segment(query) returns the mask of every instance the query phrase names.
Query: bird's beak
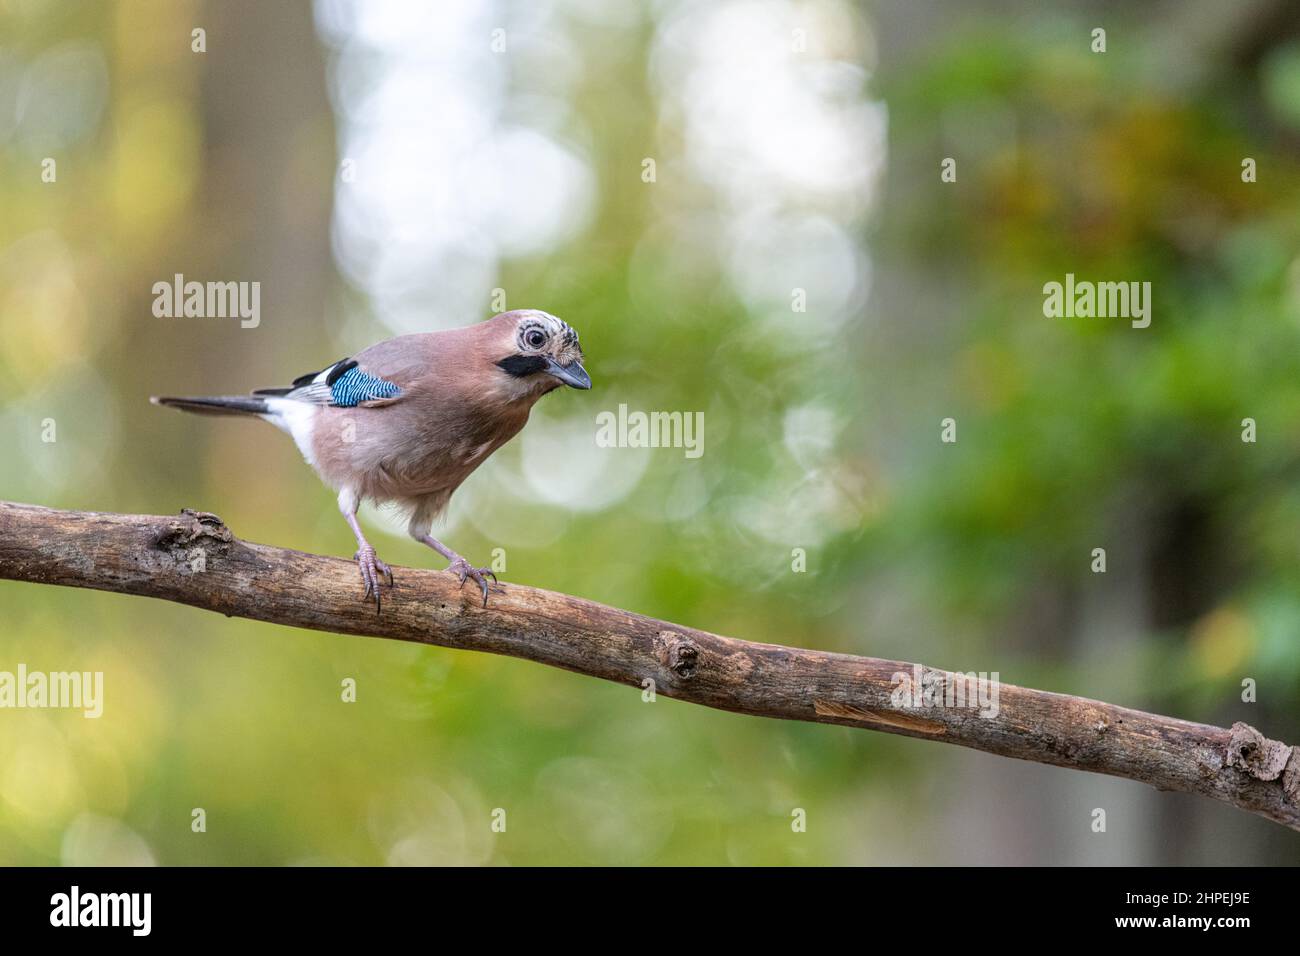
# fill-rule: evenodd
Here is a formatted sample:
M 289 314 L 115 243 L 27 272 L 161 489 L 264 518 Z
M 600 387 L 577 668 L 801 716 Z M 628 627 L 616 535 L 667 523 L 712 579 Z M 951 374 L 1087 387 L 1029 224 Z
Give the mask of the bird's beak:
M 566 366 L 562 365 L 551 358 L 547 358 L 546 372 L 573 388 L 585 390 L 592 387 L 591 379 L 581 363 L 575 361 Z

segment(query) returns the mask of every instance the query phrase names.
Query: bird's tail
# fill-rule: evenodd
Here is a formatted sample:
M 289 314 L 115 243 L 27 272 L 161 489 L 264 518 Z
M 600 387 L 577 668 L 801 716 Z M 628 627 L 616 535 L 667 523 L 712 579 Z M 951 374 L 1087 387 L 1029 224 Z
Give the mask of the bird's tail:
M 194 413 L 214 415 L 263 415 L 269 412 L 266 399 L 254 396 L 225 396 L 183 397 L 153 396 L 151 402 L 157 405 L 176 408 Z

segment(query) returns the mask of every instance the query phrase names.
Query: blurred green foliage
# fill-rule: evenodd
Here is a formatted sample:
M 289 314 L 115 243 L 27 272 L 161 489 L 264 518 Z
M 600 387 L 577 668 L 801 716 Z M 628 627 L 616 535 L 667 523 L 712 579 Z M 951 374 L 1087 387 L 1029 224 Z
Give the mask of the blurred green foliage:
M 685 245 L 661 205 L 688 177 L 689 157 L 653 83 L 659 4 L 619 31 L 585 18 L 578 2 L 559 13 L 582 65 L 570 99 L 596 179 L 592 221 L 574 238 L 538 255 L 505 260 L 499 278 L 515 305 L 547 308 L 579 328 L 597 390 L 548 398 L 529 430 L 587 430 L 597 411 L 618 407 L 704 410 L 708 450 L 698 462 L 666 450 L 610 475 L 619 490 L 598 509 L 562 509 L 512 487 L 528 453 L 516 441 L 472 478 L 457 500 L 454 546 L 469 557 L 507 546 L 510 579 L 743 638 L 925 662 L 1215 723 L 1245 718 L 1275 737 L 1300 737 L 1300 489 L 1297 366 L 1300 361 L 1300 38 L 1284 29 L 1246 46 L 1169 43 L 1196 32 L 1171 9 L 1108 8 L 1109 53 L 1089 53 L 1086 6 L 882 3 L 848 13 L 831 3 L 797 15 L 851 20 L 863 42 L 836 55 L 864 66 L 865 94 L 888 108 L 888 153 L 875 216 L 855 227 L 870 257 L 871 295 L 842 326 L 759 309 L 730 281 L 725 243 Z M 738 864 L 980 862 L 1252 862 L 1296 858 L 1296 843 L 1268 824 L 1188 798 L 885 736 L 721 714 L 514 660 L 301 632 L 117 596 L 0 583 L 0 668 L 104 670 L 107 702 L 98 722 L 65 712 L 0 712 L 0 864 L 147 862 L 170 864 Z M 333 271 L 329 214 L 337 167 L 325 55 L 306 6 L 151 2 L 34 4 L 0 6 L 0 108 L 47 50 L 90 51 L 86 95 L 44 104 L 67 124 L 0 124 L 0 418 L 11 454 L 0 456 L 0 497 L 55 506 L 154 513 L 210 509 L 248 539 L 345 556 L 354 545 L 331 500 L 282 435 L 256 424 L 183 419 L 148 406 L 150 392 L 225 392 L 278 383 L 390 333 L 362 294 Z M 150 315 L 150 284 L 174 273 L 265 280 L 264 326 L 168 323 Z M 1152 282 L 1153 324 L 1043 318 L 1042 286 L 1071 272 L 1082 278 Z M 394 565 L 436 566 L 426 549 L 385 533 L 378 549 Z M 1087 843 L 1087 808 L 1113 808 L 1111 841 Z M 721 214 L 697 180 L 678 222 Z M 651 189 L 638 176 L 644 155 L 674 156 Z M 190 53 L 194 25 L 207 25 L 209 53 Z M 1259 681 L 1259 704 L 1240 703 L 1242 678 Z M 939 182 L 943 156 L 958 158 L 958 182 Z M 944 417 L 958 420 L 957 444 L 938 441 Z M 808 573 L 791 573 L 792 548 L 808 549 Z M 57 185 L 39 178 L 46 155 L 58 157 Z M 1107 574 L 1088 569 L 1095 547 L 1107 548 Z M 791 832 L 792 809 L 808 811 L 807 833 Z M 1258 183 L 1241 182 L 1245 156 L 1257 160 Z M 357 703 L 340 702 L 343 679 L 357 680 Z M 1258 422 L 1258 442 L 1240 441 L 1245 417 Z M 195 807 L 206 810 L 207 833 L 190 830 Z M 53 418 L 59 440 L 41 442 L 41 422 Z M 494 808 L 506 810 L 507 832 L 490 830 Z

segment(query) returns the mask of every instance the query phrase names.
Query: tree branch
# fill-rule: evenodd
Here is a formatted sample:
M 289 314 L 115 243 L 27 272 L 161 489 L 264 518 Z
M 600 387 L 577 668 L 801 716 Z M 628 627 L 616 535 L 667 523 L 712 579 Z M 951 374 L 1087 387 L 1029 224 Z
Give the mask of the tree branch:
M 441 571 L 399 569 L 396 589 L 386 592 L 382 614 L 360 599 L 360 580 L 353 562 L 239 541 L 216 516 L 189 511 L 170 517 L 71 512 L 0 501 L 0 578 L 87 588 L 165 599 L 226 614 L 310 629 L 388 638 L 513 656 L 640 688 L 651 680 L 657 693 L 692 703 L 751 715 L 835 724 L 952 743 L 1000 755 L 1133 779 L 1161 789 L 1204 794 L 1300 831 L 1300 748 L 1267 739 L 1243 722 L 1226 729 L 1137 711 L 1087 699 L 1002 684 L 986 685 L 983 710 L 973 698 L 977 686 L 961 675 L 902 662 L 741 641 L 669 623 L 569 596 L 515 585 L 495 587 L 489 606 L 482 609 L 474 588 L 459 589 L 453 576 Z

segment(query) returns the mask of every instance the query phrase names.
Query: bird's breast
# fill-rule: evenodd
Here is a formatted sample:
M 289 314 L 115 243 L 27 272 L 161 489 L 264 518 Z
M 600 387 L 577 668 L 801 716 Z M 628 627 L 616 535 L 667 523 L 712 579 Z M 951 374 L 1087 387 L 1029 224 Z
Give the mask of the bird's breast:
M 468 475 L 522 428 L 528 415 L 449 414 L 445 412 L 421 418 L 399 404 L 383 408 L 365 409 L 332 409 L 317 422 L 314 436 L 317 461 L 323 475 L 334 485 L 341 481 L 355 486 L 366 497 L 377 500 L 402 499 L 452 493 Z

